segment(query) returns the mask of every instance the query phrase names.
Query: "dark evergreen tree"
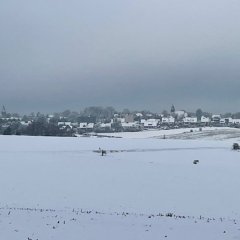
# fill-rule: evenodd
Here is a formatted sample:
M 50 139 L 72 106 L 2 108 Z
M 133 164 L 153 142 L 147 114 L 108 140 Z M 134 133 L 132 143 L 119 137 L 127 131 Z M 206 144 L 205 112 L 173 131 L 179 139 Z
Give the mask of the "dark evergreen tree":
M 171 113 L 175 113 L 175 108 L 173 104 L 171 107 Z
M 196 110 L 196 116 L 198 121 L 200 121 L 202 116 L 203 116 L 203 112 L 200 108 Z

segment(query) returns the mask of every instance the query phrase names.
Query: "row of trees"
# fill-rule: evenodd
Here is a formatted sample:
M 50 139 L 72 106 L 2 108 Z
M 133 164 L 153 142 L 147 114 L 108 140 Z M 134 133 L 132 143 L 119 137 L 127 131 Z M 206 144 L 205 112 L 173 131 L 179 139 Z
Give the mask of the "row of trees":
M 159 114 L 151 112 L 147 110 L 139 111 L 131 111 L 128 109 L 123 109 L 122 111 L 118 111 L 112 107 L 90 106 L 92 107 L 87 107 L 83 110 L 79 112 L 76 111 L 66 110 L 62 112 L 53 114 L 56 121 L 60 119 L 64 118 L 72 122 L 80 122 L 89 121 L 93 122 L 100 121 L 108 121 L 113 118 L 114 114 L 118 114 L 119 116 L 123 116 L 127 114 L 142 113 L 143 117 L 147 117 L 151 114 L 151 117 L 160 118 Z M 196 116 L 199 120 L 203 116 L 207 117 L 211 117 L 213 115 L 209 112 L 205 112 L 200 108 L 193 112 L 188 112 L 188 116 Z M 32 113 L 28 115 L 24 115 L 22 118 L 23 121 L 34 120 L 39 117 L 44 115 L 38 112 L 39 113 Z M 15 117 L 20 117 L 20 115 L 16 113 L 11 114 L 6 112 L 5 107 L 3 107 L 4 111 L 1 112 L 2 116 L 6 118 Z M 162 111 L 162 115 L 165 117 L 170 115 L 174 116 L 175 108 L 173 104 L 169 112 L 166 110 Z M 222 117 L 240 118 L 240 112 L 235 113 L 228 113 L 222 114 Z M 135 118 L 138 119 L 140 118 Z
M 67 121 L 74 122 L 94 122 L 103 120 L 110 120 L 114 115 L 114 114 L 118 112 L 112 107 L 108 107 L 104 108 L 105 107 L 91 106 L 93 107 L 88 107 L 84 109 L 85 110 L 79 112 L 68 110 L 66 110 L 62 112 L 53 114 L 53 118 L 51 118 L 51 121 L 58 121 L 62 119 Z M 33 113 L 29 115 L 24 115 L 22 118 L 23 121 L 26 121 L 33 120 L 40 117 L 45 115 L 38 112 L 37 114 Z
M 73 136 L 74 131 L 70 128 L 61 129 L 56 123 L 52 122 L 48 122 L 46 117 L 42 116 L 38 117 L 37 117 L 27 126 L 22 125 L 20 122 L 14 121 L 10 123 L 7 127 L 1 127 L 0 129 L 0 133 L 4 135 L 20 135 L 41 136 Z

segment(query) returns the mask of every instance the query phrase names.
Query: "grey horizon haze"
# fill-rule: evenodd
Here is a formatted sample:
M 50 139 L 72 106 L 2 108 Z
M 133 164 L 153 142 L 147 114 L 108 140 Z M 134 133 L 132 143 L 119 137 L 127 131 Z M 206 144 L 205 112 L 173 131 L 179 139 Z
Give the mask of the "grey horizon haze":
M 112 106 L 118 109 L 148 109 L 154 111 L 168 110 L 173 102 L 178 109 L 195 110 L 200 107 L 204 110 L 213 112 L 240 111 L 240 1 L 234 0 L 193 0 L 123 0 L 119 1 L 111 0 L 43 0 L 39 1 L 21 0 L 2 0 L 0 4 L 0 28 L 1 32 L 0 43 L 0 104 L 5 105 L 10 112 L 31 112 L 35 111 L 50 112 L 60 111 L 66 109 L 79 110 L 84 107 L 93 105 L 102 106 Z

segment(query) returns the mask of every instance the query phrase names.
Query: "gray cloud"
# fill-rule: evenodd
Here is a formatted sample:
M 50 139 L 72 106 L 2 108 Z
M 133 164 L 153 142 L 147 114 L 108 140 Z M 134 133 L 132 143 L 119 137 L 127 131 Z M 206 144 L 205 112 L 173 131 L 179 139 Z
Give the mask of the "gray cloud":
M 223 112 L 228 111 L 240 111 L 237 107 L 240 103 L 238 91 L 240 84 L 239 78 L 240 54 L 239 39 L 240 5 L 239 1 L 207 0 L 196 1 L 184 0 L 180 2 L 176 0 L 164 1 L 150 0 L 124 1 L 105 0 L 101 1 L 53 0 L 44 0 L 36 2 L 28 0 L 19 1 L 15 0 L 9 0 L 1 4 L 0 13 L 0 27 L 1 31 L 0 46 L 0 103 L 5 105 L 12 111 L 56 111 L 68 108 L 77 110 L 85 106 L 94 105 L 111 105 L 118 108 L 147 109 L 158 111 L 168 108 L 173 103 L 179 108 L 193 110 L 200 107 L 207 111 Z

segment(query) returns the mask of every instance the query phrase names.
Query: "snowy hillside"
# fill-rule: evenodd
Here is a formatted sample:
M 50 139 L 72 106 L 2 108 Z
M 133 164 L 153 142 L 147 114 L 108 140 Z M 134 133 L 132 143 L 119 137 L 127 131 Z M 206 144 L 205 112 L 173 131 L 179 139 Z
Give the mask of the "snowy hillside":
M 68 138 L 0 136 L 0 187 L 1 191 L 0 208 L 0 238 L 5 240 L 34 239 L 43 240 L 54 239 L 60 240 L 91 239 L 198 239 L 240 239 L 240 194 L 238 190 L 240 183 L 239 173 L 240 165 L 240 152 L 231 150 L 232 140 L 215 141 L 162 139 L 152 138 L 145 139 L 109 138 Z M 99 148 L 107 150 L 107 156 L 102 156 L 97 152 Z M 199 160 L 199 164 L 193 164 L 193 160 Z
M 123 132 L 109 133 L 105 133 L 97 134 L 100 136 L 114 137 L 129 138 L 157 138 L 161 139 L 165 138 L 170 139 L 193 139 L 212 140 L 216 140 L 231 139 L 236 138 L 240 140 L 240 129 L 225 127 L 203 127 L 200 132 L 200 128 L 184 128 L 178 129 L 162 130 L 154 129 L 150 130 L 146 130 L 139 132 Z

